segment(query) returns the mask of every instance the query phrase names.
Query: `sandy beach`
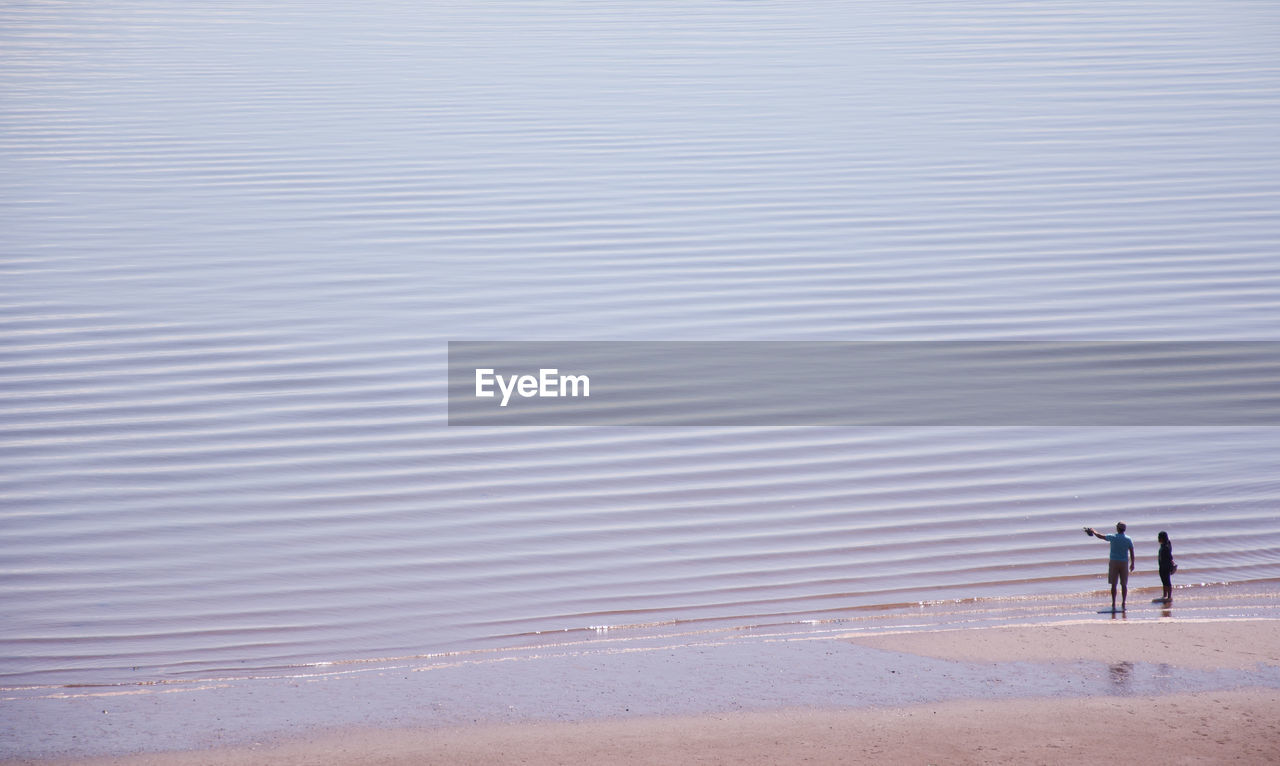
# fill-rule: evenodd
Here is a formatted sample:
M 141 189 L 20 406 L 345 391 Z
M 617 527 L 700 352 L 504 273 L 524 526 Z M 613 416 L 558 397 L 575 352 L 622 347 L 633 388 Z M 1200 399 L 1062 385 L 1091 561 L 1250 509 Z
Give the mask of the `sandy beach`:
M 1181 695 L 1165 698 L 1099 698 L 1079 700 L 1023 700 L 994 703 L 952 702 L 903 708 L 844 711 L 796 711 L 564 724 L 477 727 L 439 731 L 359 731 L 267 748 L 238 749 L 65 762 L 88 766 L 243 766 L 268 763 L 284 766 L 319 766 L 323 764 L 378 764 L 382 766 L 518 764 L 837 764 L 875 762 L 917 764 L 1144 762 L 1155 758 L 1166 764 L 1280 763 L 1280 690 L 1252 690 Z
M 1096 661 L 1115 663 L 1139 661 L 1182 668 L 1228 668 L 1247 669 L 1280 662 L 1280 624 L 1270 621 L 1183 620 L 1164 622 L 1085 621 L 1045 625 L 1000 627 L 977 630 L 958 629 L 926 633 L 889 633 L 855 640 L 862 645 L 945 659 L 974 662 L 1037 662 Z
M 887 634 L 803 642 L 816 656 L 842 644 L 873 652 L 893 683 L 929 687 L 928 673 L 950 673 L 961 667 L 977 668 L 981 684 L 970 682 L 975 695 L 902 705 L 781 706 L 768 710 L 719 711 L 688 715 L 645 715 L 563 721 L 500 723 L 437 727 L 360 726 L 280 737 L 241 746 L 113 757 L 8 761 L 12 763 L 132 766 L 370 764 L 636 764 L 911 763 L 1076 763 L 1115 759 L 1180 763 L 1280 763 L 1280 622 L 1269 619 L 1078 622 Z M 1109 677 L 1114 684 L 1070 692 L 1073 675 Z M 1021 678 L 1060 678 L 1063 691 L 1045 696 Z M 1127 686 L 1145 670 L 1155 679 L 1146 685 Z M 953 664 L 908 667 L 912 658 Z M 1179 682 L 1222 687 L 1187 691 Z M 989 688 L 1008 686 L 999 699 L 989 698 Z M 1130 693 L 1166 686 L 1170 693 Z M 685 694 L 699 694 L 694 684 L 682 688 Z

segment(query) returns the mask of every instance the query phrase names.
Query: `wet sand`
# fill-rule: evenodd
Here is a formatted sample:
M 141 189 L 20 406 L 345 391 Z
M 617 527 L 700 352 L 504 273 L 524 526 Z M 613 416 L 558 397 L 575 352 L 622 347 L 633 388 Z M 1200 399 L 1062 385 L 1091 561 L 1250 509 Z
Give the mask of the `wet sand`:
M 957 701 L 890 709 L 831 711 L 791 711 L 577 723 L 473 727 L 440 731 L 356 731 L 283 746 L 82 761 L 79 766 L 209 766 L 375 764 L 381 766 L 527 764 L 774 764 L 781 763 L 840 764 L 870 762 L 925 764 L 1160 762 L 1173 764 L 1280 763 L 1280 690 L 1250 690 L 1179 695 L 1165 698 L 1093 698 L 1074 700 Z
M 534 764 L 852 763 L 874 760 L 897 763 L 1074 763 L 1110 759 L 1183 763 L 1278 763 L 1280 754 L 1280 621 L 1264 619 L 1073 622 L 807 640 L 750 643 L 758 659 L 805 662 L 803 675 L 849 674 L 834 681 L 865 691 L 829 704 L 798 694 L 797 668 L 778 667 L 770 708 L 683 713 L 675 701 L 683 695 L 717 694 L 699 678 L 676 679 L 694 665 L 677 653 L 630 652 L 616 657 L 661 657 L 670 670 L 664 707 L 679 714 L 617 714 L 601 720 L 582 715 L 563 721 L 482 722 L 465 726 L 351 726 L 227 747 L 85 759 L 5 762 L 76 764 L 80 766 L 241 766 L 249 764 Z M 625 677 L 639 666 L 611 664 L 578 671 L 641 701 L 648 694 L 640 683 L 628 687 Z M 559 676 L 562 685 L 543 687 L 543 696 L 576 694 L 573 678 Z M 842 647 L 865 665 L 824 665 L 820 657 L 838 657 Z M 718 651 L 742 662 L 741 648 L 700 648 L 701 666 Z M 905 704 L 883 704 L 913 694 L 939 698 Z M 566 668 L 540 663 L 550 683 Z M 871 691 L 897 685 L 897 696 L 875 696 Z M 947 686 L 941 677 L 966 673 L 957 686 Z
M 937 658 L 967 662 L 1068 662 L 1072 661 L 1141 662 L 1199 669 L 1220 668 L 1252 669 L 1260 664 L 1280 665 L 1280 623 L 1270 620 L 1147 622 L 1111 621 L 1085 621 L 1061 624 L 995 627 L 978 630 L 961 629 L 922 633 L 890 633 L 854 640 L 860 645 Z

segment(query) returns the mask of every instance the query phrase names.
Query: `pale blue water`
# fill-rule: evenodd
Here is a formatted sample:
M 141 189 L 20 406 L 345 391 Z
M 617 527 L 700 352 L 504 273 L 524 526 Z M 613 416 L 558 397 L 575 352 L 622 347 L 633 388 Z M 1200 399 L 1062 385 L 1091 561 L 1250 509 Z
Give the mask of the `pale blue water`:
M 1280 340 L 1280 46 L 1280 13 L 1273 3 L 522 3 L 83 3 L 5 4 L 0 17 L 0 686 L 268 675 L 290 665 L 522 643 L 538 631 L 705 620 L 733 626 L 837 618 L 854 607 L 922 600 L 1086 592 L 1099 588 L 1105 549 L 1078 530 L 1126 520 L 1139 543 L 1140 585 L 1153 586 L 1156 531 L 1171 532 L 1184 584 L 1280 578 L 1280 435 L 1272 428 L 714 428 L 450 429 L 445 426 L 445 344 L 449 339 L 842 340 L 1041 339 L 1064 340 Z

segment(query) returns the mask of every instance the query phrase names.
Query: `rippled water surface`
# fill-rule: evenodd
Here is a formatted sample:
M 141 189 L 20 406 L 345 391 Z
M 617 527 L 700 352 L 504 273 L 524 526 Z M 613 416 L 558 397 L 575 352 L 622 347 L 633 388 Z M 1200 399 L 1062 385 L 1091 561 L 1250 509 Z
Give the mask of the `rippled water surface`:
M 541 631 L 701 620 L 743 625 L 837 618 L 855 607 L 925 600 L 1084 592 L 1099 588 L 1105 548 L 1079 531 L 1125 519 L 1138 543 L 1140 586 L 1154 585 L 1155 532 L 1173 536 L 1181 584 L 1280 578 L 1280 435 L 1274 428 L 447 428 L 445 419 L 447 340 L 1193 340 L 1280 339 L 1280 10 L 1274 3 L 688 3 L 553 3 L 8 3 L 0 7 L 0 658 L 0 685 L 99 683 L 273 672 L 282 666 L 516 644 Z

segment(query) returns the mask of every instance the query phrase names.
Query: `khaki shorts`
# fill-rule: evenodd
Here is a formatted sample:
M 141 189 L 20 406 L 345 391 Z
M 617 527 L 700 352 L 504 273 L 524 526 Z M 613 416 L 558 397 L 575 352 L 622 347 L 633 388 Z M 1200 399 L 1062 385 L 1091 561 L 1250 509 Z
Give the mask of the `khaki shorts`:
M 1118 579 L 1121 584 L 1126 586 L 1129 578 L 1128 562 L 1118 561 L 1109 561 L 1108 576 L 1108 583 L 1112 585 L 1116 584 Z

